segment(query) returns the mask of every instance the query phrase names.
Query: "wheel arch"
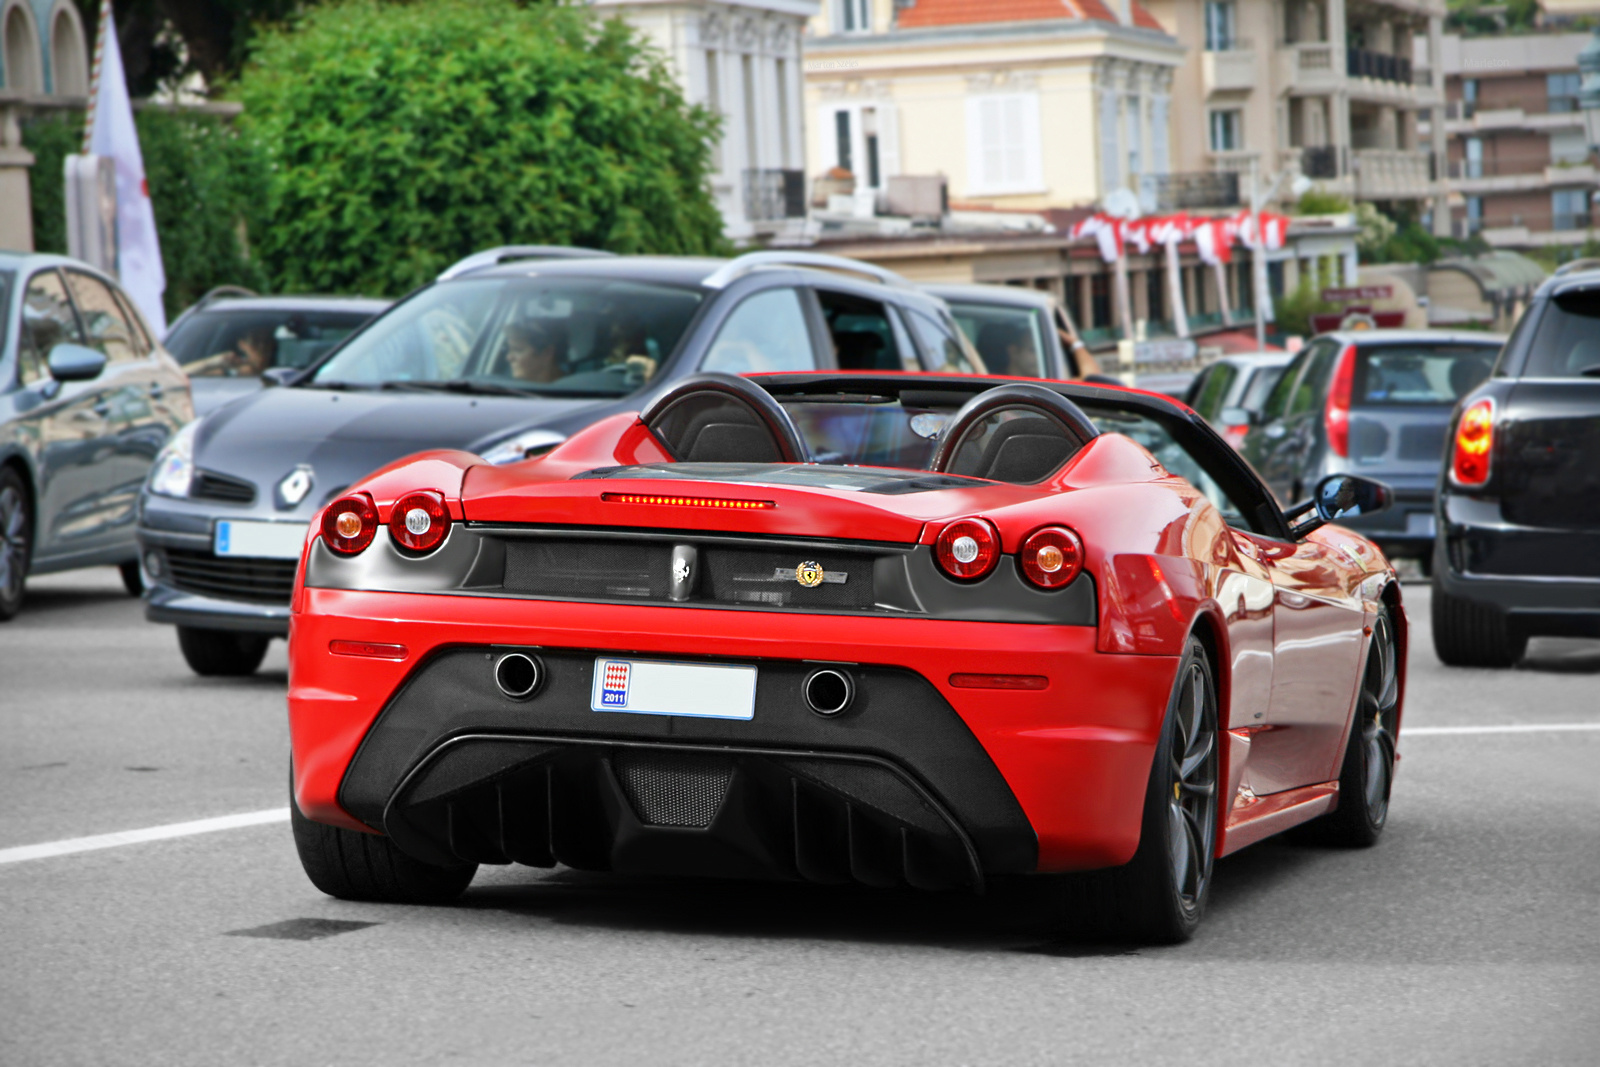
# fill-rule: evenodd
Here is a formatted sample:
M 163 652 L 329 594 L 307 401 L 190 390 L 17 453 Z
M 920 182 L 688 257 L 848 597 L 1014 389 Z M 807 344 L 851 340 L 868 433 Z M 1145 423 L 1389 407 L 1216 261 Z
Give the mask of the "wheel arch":
M 11 469 L 16 471 L 23 485 L 33 526 L 31 533 L 33 550 L 36 555 L 40 541 L 40 526 L 39 491 L 36 478 L 26 455 L 18 451 L 11 451 L 0 454 L 0 469 Z
M 1389 609 L 1390 620 L 1395 632 L 1397 681 L 1398 687 L 1395 726 L 1395 739 L 1397 743 L 1400 728 L 1404 715 L 1410 640 L 1409 623 L 1404 607 L 1398 579 L 1392 579 L 1384 585 L 1379 597 L 1379 602 Z

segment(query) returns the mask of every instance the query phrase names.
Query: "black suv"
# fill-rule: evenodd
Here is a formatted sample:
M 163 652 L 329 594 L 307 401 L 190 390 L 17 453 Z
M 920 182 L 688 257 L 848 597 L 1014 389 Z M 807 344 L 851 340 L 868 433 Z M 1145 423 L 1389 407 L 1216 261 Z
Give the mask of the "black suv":
M 1600 636 L 1600 270 L 1547 280 L 1519 322 L 1487 381 L 1463 397 L 1455 410 L 1437 497 L 1438 538 L 1434 556 L 1432 615 L 1435 648 L 1442 662 L 1458 666 L 1509 667 L 1520 659 L 1531 636 Z

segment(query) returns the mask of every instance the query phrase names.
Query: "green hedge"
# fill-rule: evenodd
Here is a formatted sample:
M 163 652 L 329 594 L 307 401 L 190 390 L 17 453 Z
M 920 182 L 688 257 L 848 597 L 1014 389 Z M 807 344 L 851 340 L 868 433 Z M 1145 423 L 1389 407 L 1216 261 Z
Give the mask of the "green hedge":
M 213 286 L 231 283 L 260 289 L 267 281 L 259 266 L 246 256 L 246 222 L 264 198 L 265 177 L 256 152 L 226 122 L 216 117 L 190 113 L 143 110 L 135 114 L 167 280 L 164 304 L 170 319 Z M 81 150 L 82 115 L 72 115 L 35 120 L 24 125 L 23 142 L 37 159 L 31 173 L 34 244 L 38 250 L 65 254 L 67 249 L 64 197 L 64 157 Z
M 235 90 L 245 108 L 239 129 L 261 147 L 267 180 L 263 222 L 252 230 L 252 243 L 275 289 L 398 295 L 433 278 L 447 264 L 483 247 L 515 243 L 571 244 L 628 253 L 697 254 L 722 250 L 721 221 L 709 191 L 710 147 L 718 123 L 705 109 L 687 106 L 675 81 L 633 30 L 618 20 L 602 22 L 583 5 L 524 5 L 507 0 L 436 0 L 425 5 L 350 0 L 313 8 L 293 25 L 265 31 Z

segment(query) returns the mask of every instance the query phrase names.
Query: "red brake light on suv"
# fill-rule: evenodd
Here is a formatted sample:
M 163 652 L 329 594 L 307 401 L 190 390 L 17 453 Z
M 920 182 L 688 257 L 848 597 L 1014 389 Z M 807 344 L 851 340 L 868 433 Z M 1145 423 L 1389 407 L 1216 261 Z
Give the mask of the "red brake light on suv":
M 1481 486 L 1487 483 L 1489 475 L 1494 431 L 1494 401 L 1490 398 L 1482 398 L 1464 409 L 1456 428 L 1451 467 L 1452 480 L 1459 485 L 1469 487 Z
M 374 538 L 378 527 L 378 513 L 370 494 L 358 492 L 339 499 L 324 511 L 321 524 L 323 538 L 331 550 L 342 555 L 355 555 L 367 548 Z
M 1325 425 L 1330 448 L 1340 457 L 1347 457 L 1349 453 L 1349 422 L 1357 348 L 1353 344 L 1348 346 L 1339 354 L 1324 412 Z

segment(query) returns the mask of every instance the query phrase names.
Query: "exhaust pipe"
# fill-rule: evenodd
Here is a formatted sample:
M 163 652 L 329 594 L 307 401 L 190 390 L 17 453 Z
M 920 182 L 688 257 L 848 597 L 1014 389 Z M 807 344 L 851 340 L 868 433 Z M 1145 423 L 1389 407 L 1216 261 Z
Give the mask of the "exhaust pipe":
M 853 702 L 855 694 L 854 682 L 847 673 L 834 669 L 826 668 L 814 671 L 806 677 L 802 687 L 805 700 L 812 711 L 820 715 L 830 717 L 846 711 Z
M 535 694 L 543 681 L 544 671 L 539 660 L 526 654 L 513 652 L 503 655 L 495 663 L 493 674 L 496 686 L 507 697 L 517 700 L 527 700 Z

